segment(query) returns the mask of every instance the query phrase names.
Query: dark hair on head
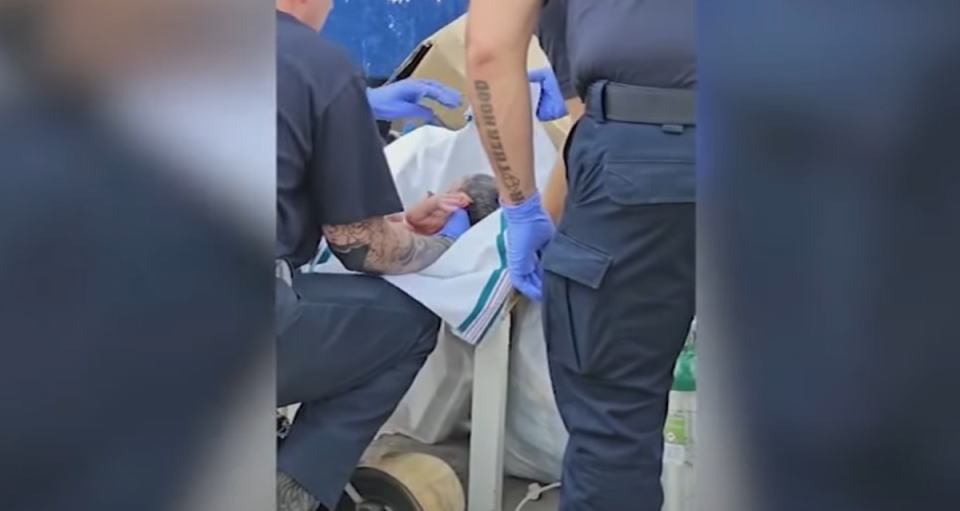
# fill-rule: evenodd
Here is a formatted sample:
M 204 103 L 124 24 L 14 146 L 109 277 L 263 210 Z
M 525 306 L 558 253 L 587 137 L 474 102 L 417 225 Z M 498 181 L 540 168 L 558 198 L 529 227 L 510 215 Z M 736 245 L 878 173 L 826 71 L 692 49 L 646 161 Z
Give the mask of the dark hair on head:
M 496 182 L 492 176 L 484 174 L 472 174 L 464 178 L 460 186 L 460 191 L 467 195 L 471 199 L 471 203 L 466 209 L 471 227 L 481 221 L 499 208 L 499 194 Z

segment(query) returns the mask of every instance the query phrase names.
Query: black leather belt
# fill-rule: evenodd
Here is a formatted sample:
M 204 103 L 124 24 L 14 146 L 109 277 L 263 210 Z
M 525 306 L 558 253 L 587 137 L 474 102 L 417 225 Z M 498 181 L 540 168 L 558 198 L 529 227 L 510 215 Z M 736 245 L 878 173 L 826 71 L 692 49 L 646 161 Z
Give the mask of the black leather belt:
M 668 89 L 638 86 L 609 82 L 598 82 L 589 88 L 602 87 L 602 91 L 587 94 L 588 101 L 597 97 L 602 103 L 596 111 L 602 111 L 605 120 L 618 122 L 669 125 L 696 125 L 695 111 L 696 95 L 695 90 L 683 89 Z

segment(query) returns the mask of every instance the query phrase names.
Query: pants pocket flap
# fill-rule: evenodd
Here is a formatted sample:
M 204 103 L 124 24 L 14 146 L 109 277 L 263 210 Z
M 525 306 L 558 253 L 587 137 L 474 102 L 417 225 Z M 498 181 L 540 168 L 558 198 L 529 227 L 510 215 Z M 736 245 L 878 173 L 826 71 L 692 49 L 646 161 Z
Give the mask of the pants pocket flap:
M 633 161 L 631 162 L 607 162 L 604 166 L 604 181 L 606 190 L 611 200 L 617 204 L 629 206 L 676 203 L 686 203 L 696 201 L 696 172 L 694 163 L 682 161 Z
M 542 262 L 544 270 L 554 273 L 593 289 L 598 289 L 612 261 L 610 256 L 601 251 L 576 240 L 558 231 L 544 251 Z

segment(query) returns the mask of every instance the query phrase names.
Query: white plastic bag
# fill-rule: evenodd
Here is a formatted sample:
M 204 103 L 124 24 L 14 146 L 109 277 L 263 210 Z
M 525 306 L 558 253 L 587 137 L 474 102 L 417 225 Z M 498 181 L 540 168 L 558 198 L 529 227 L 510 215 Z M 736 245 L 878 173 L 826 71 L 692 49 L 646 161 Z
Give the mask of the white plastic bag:
M 472 381 L 473 347 L 457 338 L 447 328 L 443 328 L 438 338 L 437 346 L 421 369 L 409 390 L 394 413 L 381 430 L 381 434 L 401 434 L 423 443 L 434 444 L 449 437 L 469 413 Z
M 547 362 L 546 346 L 542 327 L 540 306 L 524 300 L 514 309 L 510 374 L 504 458 L 505 472 L 509 475 L 533 480 L 543 483 L 551 483 L 560 480 L 562 458 L 568 435 L 560 417 L 553 393 Z

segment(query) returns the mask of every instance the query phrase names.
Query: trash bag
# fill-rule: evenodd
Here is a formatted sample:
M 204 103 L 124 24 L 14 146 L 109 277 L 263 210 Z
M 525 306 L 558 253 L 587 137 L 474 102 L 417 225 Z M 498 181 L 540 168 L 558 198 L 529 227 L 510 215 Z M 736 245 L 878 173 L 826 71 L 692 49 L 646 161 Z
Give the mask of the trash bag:
M 504 466 L 508 475 L 546 483 L 559 482 L 563 454 L 568 435 L 560 417 L 553 393 L 547 363 L 546 347 L 542 326 L 540 305 L 523 300 L 514 309 L 507 411 Z
M 473 347 L 457 338 L 448 328 L 443 328 L 438 338 L 437 346 L 427 359 L 407 393 L 379 434 L 400 434 L 426 444 L 435 444 L 448 439 L 469 415 L 473 374 Z

